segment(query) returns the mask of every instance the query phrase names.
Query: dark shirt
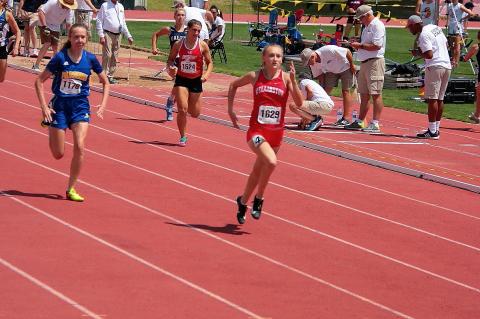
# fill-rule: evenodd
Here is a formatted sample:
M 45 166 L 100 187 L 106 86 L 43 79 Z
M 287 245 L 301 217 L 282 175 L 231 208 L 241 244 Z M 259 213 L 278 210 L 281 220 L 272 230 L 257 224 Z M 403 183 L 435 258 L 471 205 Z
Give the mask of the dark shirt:
M 37 12 L 38 8 L 43 4 L 47 2 L 47 0 L 25 0 L 24 4 L 22 8 L 24 11 L 29 12 Z

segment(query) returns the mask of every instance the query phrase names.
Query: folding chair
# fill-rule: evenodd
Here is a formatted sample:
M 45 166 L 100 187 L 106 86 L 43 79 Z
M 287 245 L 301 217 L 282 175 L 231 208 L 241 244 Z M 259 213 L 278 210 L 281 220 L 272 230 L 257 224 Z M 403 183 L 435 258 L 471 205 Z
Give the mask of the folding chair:
M 221 39 L 217 41 L 213 41 L 213 43 L 211 43 L 209 47 L 211 51 L 212 60 L 213 59 L 215 59 L 215 55 L 218 55 L 221 63 L 227 63 L 227 58 L 223 42 L 223 36 Z

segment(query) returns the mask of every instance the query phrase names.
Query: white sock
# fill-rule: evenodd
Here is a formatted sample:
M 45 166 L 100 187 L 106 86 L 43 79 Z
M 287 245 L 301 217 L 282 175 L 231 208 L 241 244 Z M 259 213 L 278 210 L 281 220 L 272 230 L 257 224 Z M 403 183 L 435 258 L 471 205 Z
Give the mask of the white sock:
M 429 131 L 432 133 L 436 133 L 437 129 L 436 128 L 436 122 L 429 122 L 428 128 L 429 126 Z
M 436 131 L 439 131 L 440 127 L 440 121 L 435 122 L 436 124 Z

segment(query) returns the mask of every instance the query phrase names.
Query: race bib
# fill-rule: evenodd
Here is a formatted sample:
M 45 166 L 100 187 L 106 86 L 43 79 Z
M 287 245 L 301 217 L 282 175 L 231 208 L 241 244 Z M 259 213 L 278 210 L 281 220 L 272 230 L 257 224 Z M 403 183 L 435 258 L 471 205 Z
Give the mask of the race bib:
M 180 65 L 180 68 L 182 72 L 187 73 L 193 74 L 196 73 L 196 63 L 194 62 L 186 61 L 182 61 Z
M 65 94 L 70 95 L 75 95 L 81 93 L 82 83 L 80 80 L 72 79 L 62 79 L 60 86 L 60 91 Z
M 257 121 L 262 124 L 278 124 L 280 123 L 281 115 L 281 107 L 269 106 L 267 106 L 263 105 L 259 107 L 259 111 Z

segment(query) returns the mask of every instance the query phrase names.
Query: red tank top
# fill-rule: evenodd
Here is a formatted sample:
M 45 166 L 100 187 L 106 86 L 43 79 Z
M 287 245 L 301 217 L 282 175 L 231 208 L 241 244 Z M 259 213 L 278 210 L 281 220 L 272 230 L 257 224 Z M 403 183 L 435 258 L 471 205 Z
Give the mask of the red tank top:
M 260 70 L 258 78 L 253 87 L 254 104 L 249 123 L 251 127 L 260 126 L 263 128 L 274 129 L 283 129 L 287 102 L 289 93 L 283 79 L 283 72 L 281 71 L 277 77 L 269 80 L 264 76 L 263 70 Z
M 203 72 L 203 56 L 201 52 L 199 39 L 198 38 L 193 48 L 190 49 L 186 47 L 186 41 L 184 38 L 181 43 L 178 55 L 179 57 L 179 61 L 177 75 L 187 78 L 191 79 L 201 77 Z

